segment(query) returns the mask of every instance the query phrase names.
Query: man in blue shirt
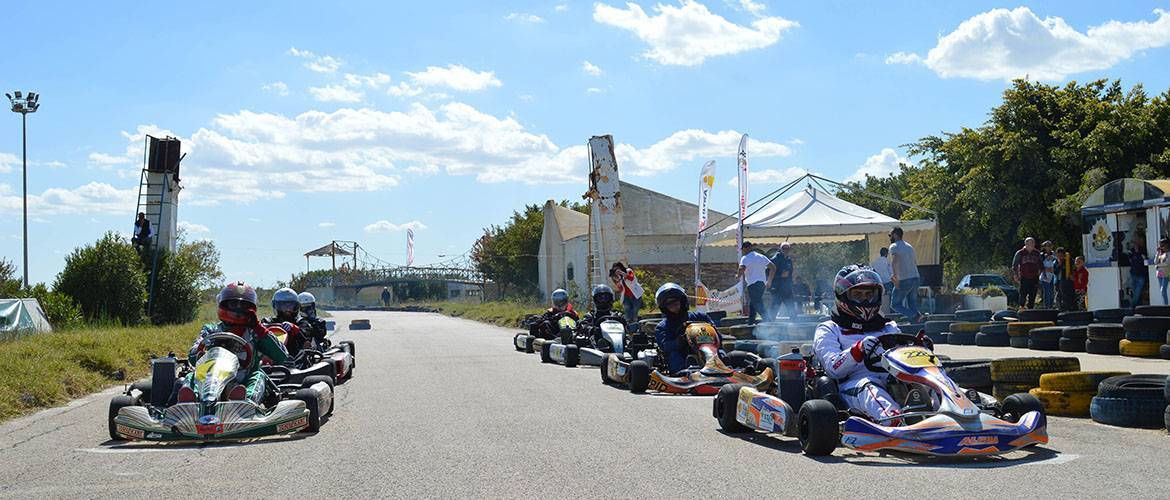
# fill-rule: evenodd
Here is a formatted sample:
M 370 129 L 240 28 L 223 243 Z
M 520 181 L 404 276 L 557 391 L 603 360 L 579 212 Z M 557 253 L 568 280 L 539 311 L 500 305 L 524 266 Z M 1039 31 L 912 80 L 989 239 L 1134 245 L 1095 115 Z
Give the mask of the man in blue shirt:
M 679 285 L 674 283 L 665 283 L 656 291 L 655 300 L 659 310 L 664 314 L 664 319 L 659 322 L 655 331 L 655 339 L 658 346 L 659 355 L 665 357 L 669 372 L 675 374 L 687 368 L 686 358 L 691 352 L 691 348 L 685 336 L 686 324 L 690 322 L 699 322 L 714 323 L 706 313 L 698 312 L 688 312 L 689 306 L 688 299 L 683 288 Z
M 772 312 L 796 320 L 797 310 L 793 289 L 793 282 L 794 264 L 791 245 L 786 242 L 781 244 L 779 251 L 772 257 L 771 261 L 775 267 L 774 278 L 771 285 L 772 301 Z

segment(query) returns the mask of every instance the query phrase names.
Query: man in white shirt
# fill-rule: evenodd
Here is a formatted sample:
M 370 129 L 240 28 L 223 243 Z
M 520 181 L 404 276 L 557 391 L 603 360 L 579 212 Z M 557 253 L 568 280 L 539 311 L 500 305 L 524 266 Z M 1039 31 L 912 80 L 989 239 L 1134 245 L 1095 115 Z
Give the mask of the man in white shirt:
M 879 255 L 872 263 L 870 267 L 877 273 L 881 280 L 883 288 L 882 301 L 880 312 L 885 315 L 889 312 L 890 298 L 892 294 L 893 286 L 892 278 L 893 272 L 892 266 L 888 258 L 888 248 L 882 247 Z
M 746 290 L 749 302 L 748 324 L 756 324 L 755 318 L 758 313 L 764 322 L 770 318 L 764 306 L 763 296 L 765 289 L 770 286 L 776 269 L 774 264 L 765 256 L 754 251 L 751 243 L 745 240 L 742 245 L 743 256 L 741 257 L 739 269 L 736 276 L 737 280 L 743 279 L 746 286 Z

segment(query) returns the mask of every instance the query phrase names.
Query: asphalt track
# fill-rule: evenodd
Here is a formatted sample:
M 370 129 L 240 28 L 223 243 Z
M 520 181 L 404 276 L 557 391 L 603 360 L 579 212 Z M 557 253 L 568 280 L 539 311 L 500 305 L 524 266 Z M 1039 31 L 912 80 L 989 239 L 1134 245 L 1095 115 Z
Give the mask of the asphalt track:
M 708 397 L 637 395 L 601 384 L 596 369 L 541 365 L 538 356 L 516 353 L 509 343 L 514 330 L 423 313 L 335 313 L 340 325 L 355 317 L 370 317 L 374 329 L 336 334 L 357 342 L 358 366 L 354 380 L 338 387 L 336 415 L 315 435 L 244 443 L 181 447 L 108 443 L 105 417 L 112 390 L 0 425 L 0 496 L 7 498 L 215 497 L 356 498 L 407 497 L 592 497 L 736 498 L 759 497 L 860 498 L 951 497 L 1041 498 L 1170 497 L 1170 437 L 1163 431 L 1112 428 L 1083 419 L 1050 418 L 1050 444 L 990 460 L 950 460 L 841 450 L 821 460 L 803 456 L 793 439 L 755 434 L 732 436 L 719 432 Z

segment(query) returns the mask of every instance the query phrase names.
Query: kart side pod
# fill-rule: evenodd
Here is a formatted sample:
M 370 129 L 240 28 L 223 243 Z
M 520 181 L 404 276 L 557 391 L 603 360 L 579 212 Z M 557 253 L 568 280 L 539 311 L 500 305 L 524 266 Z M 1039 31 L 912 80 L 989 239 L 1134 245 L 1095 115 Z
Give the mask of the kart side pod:
M 768 433 L 776 433 L 792 436 L 796 434 L 796 415 L 792 408 L 783 400 L 759 391 L 750 386 L 742 384 L 730 384 L 721 387 L 713 401 L 713 415 L 718 421 L 723 431 L 731 433 L 741 433 L 750 430 L 756 430 Z

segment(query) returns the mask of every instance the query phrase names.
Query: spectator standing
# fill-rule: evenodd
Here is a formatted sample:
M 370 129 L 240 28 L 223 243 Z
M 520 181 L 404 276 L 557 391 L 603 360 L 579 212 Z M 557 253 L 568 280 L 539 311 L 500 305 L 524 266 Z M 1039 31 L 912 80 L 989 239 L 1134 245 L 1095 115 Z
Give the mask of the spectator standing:
M 893 270 L 890 261 L 888 257 L 889 249 L 883 246 L 879 252 L 879 256 L 872 262 L 871 266 L 881 279 L 883 288 L 882 301 L 880 312 L 886 314 L 890 311 L 891 296 L 893 292 L 893 281 L 892 283 Z
M 775 268 L 775 277 L 772 282 L 771 290 L 772 294 L 772 313 L 778 316 L 785 315 L 794 321 L 797 314 L 797 309 L 794 294 L 793 278 L 794 274 L 794 260 L 792 256 L 792 245 L 786 242 L 781 244 L 780 249 L 771 260 Z
M 889 234 L 891 244 L 889 248 L 889 257 L 891 261 L 892 276 L 891 280 L 894 287 L 891 300 L 891 309 L 903 315 L 908 322 L 920 323 L 924 319 L 918 309 L 918 286 L 920 278 L 917 267 L 915 250 L 911 245 L 903 240 L 903 228 L 895 227 Z
M 1056 280 L 1056 293 L 1058 308 L 1063 311 L 1073 310 L 1075 307 L 1075 293 L 1072 280 L 1072 274 L 1073 268 L 1070 256 L 1062 246 L 1056 249 L 1056 266 L 1055 270 Z
M 1139 239 L 1135 239 L 1129 251 L 1129 257 L 1132 292 L 1131 307 L 1142 304 L 1142 296 L 1145 291 L 1148 278 L 1148 267 L 1144 248 L 1145 242 Z
M 1170 301 L 1168 301 L 1167 289 L 1170 284 L 1170 239 L 1164 238 L 1159 241 L 1157 254 L 1154 261 L 1161 296 L 1163 301 L 1163 305 L 1170 305 Z
M 1087 294 L 1087 289 L 1089 278 L 1089 274 L 1085 266 L 1085 262 L 1083 256 L 1078 256 L 1075 260 L 1075 268 L 1073 272 L 1073 277 L 1074 289 L 1077 299 L 1077 310 L 1087 310 L 1087 304 L 1086 300 Z
M 1020 305 L 1030 309 L 1035 307 L 1036 297 L 1043 256 L 1036 248 L 1036 242 L 1034 238 L 1028 236 L 1024 241 L 1024 247 L 1017 251 L 1013 257 L 1012 268 L 1014 277 L 1020 286 Z
M 623 308 L 623 314 L 629 327 L 633 328 L 637 322 L 638 314 L 642 304 L 643 288 L 638 282 L 633 269 L 626 266 L 622 262 L 617 262 L 611 267 L 610 278 L 614 285 L 614 291 L 620 295 Z
M 389 307 L 392 296 L 391 292 L 389 291 L 388 287 L 384 287 L 381 293 L 381 299 L 385 307 Z
M 1050 260 L 1045 260 L 1044 270 L 1039 277 L 1039 282 L 1042 290 L 1042 300 L 1043 308 L 1048 309 L 1052 308 L 1055 289 L 1055 275 L 1053 267 L 1055 264 L 1055 259 Z
M 803 313 L 809 301 L 811 293 L 811 290 L 806 280 L 802 277 L 798 279 L 794 279 L 794 297 L 797 309 L 799 314 Z
M 754 250 L 751 242 L 744 241 L 741 248 L 743 255 L 740 260 L 740 265 L 736 277 L 737 282 L 742 278 L 746 286 L 746 293 L 749 301 L 748 324 L 755 324 L 757 313 L 763 321 L 769 319 L 764 306 L 763 297 L 764 292 L 771 284 L 776 267 L 768 258 Z
M 146 217 L 144 212 L 139 212 L 134 224 L 135 228 L 134 236 L 132 238 L 132 244 L 141 252 L 149 250 L 151 241 L 152 231 L 150 222 Z

